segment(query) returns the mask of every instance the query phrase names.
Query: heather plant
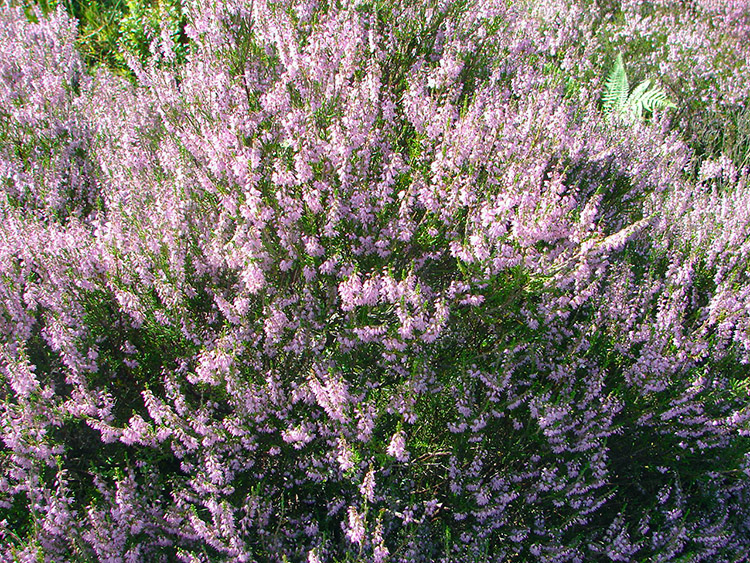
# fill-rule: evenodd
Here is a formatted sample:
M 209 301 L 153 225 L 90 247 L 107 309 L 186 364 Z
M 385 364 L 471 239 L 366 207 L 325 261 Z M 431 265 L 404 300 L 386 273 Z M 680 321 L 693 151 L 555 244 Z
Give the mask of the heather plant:
M 184 23 L 182 3 L 178 0 L 44 0 L 37 2 L 24 2 L 25 10 L 29 19 L 36 20 L 34 5 L 44 14 L 48 14 L 59 6 L 78 22 L 78 34 L 75 40 L 76 47 L 87 67 L 104 66 L 119 74 L 130 76 L 127 60 L 132 57 L 144 60 L 153 56 L 151 46 L 166 42 L 173 46 L 173 53 L 180 61 L 185 55 L 186 39 L 183 33 Z
M 61 8 L 46 14 L 2 6 L 0 14 L 2 212 L 0 350 L 0 534 L 4 558 L 13 561 L 742 561 L 750 549 L 750 457 L 747 365 L 750 358 L 750 192 L 741 149 L 715 155 L 684 125 L 685 108 L 700 108 L 717 120 L 747 105 L 747 82 L 741 42 L 750 15 L 743 5 L 670 2 L 604 5 L 585 2 L 201 1 L 182 5 L 185 41 L 174 41 L 175 28 L 145 33 L 149 52 L 120 47 L 130 78 L 96 65 L 87 72 L 74 48 L 75 23 Z M 675 54 L 658 75 L 674 104 L 648 119 L 613 124 L 603 110 L 604 72 L 624 41 L 635 75 L 651 76 L 658 48 Z M 681 32 L 706 32 L 707 67 L 687 64 L 698 53 Z M 714 25 L 720 15 L 731 19 L 728 32 Z M 633 46 L 634 30 L 654 41 Z M 138 33 L 134 19 L 119 25 Z

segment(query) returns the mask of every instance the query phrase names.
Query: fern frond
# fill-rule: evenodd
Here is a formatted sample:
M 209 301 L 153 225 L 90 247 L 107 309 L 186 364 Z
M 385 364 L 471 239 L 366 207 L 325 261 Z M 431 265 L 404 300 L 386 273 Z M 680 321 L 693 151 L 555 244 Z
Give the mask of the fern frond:
M 633 90 L 627 101 L 627 108 L 632 116 L 637 120 L 642 120 L 645 110 L 653 114 L 656 110 L 672 107 L 676 107 L 667 97 L 664 91 L 656 85 L 651 86 L 651 80 L 646 80 Z
M 648 91 L 651 81 L 647 79 L 634 88 L 627 100 L 626 104 L 630 104 L 639 103 L 639 101 L 644 95 Z
M 644 118 L 644 112 L 654 113 L 656 110 L 676 107 L 667 97 L 666 93 L 657 85 L 652 85 L 651 79 L 642 82 L 629 93 L 629 84 L 623 61 L 622 54 L 618 54 L 615 64 L 606 81 L 603 99 L 603 110 L 607 118 L 611 120 L 640 121 Z
M 644 92 L 639 101 L 640 104 L 648 111 L 653 112 L 658 109 L 675 108 L 675 104 L 668 99 L 666 93 L 660 88 L 655 86 L 645 92 Z
M 650 87 L 651 81 L 647 79 L 636 86 L 628 97 L 627 101 L 622 111 L 625 112 L 636 121 L 640 121 L 643 117 L 643 113 L 644 107 L 642 103 L 643 96 L 647 93 L 648 88 Z
M 606 81 L 603 102 L 603 107 L 604 113 L 608 116 L 619 113 L 624 109 L 628 98 L 629 85 L 627 75 L 624 68 L 622 54 L 620 53 L 617 57 L 615 64 Z

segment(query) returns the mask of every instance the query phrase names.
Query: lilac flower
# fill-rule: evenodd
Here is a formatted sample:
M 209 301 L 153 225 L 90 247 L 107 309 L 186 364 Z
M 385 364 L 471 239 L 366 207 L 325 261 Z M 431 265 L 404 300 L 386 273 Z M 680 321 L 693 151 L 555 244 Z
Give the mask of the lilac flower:
M 374 469 L 370 467 L 370 470 L 366 473 L 364 478 L 359 488 L 361 493 L 365 499 L 369 502 L 374 502 L 375 496 L 374 497 L 375 486 L 375 482 Z
M 409 459 L 409 452 L 405 450 L 406 443 L 404 430 L 398 430 L 392 437 L 387 448 L 386 453 L 390 456 L 396 458 L 397 461 L 404 462 Z
M 365 530 L 363 518 L 357 511 L 356 507 L 350 505 L 347 510 L 348 518 L 348 524 L 345 528 L 347 537 L 349 541 L 355 544 L 361 545 L 365 538 Z

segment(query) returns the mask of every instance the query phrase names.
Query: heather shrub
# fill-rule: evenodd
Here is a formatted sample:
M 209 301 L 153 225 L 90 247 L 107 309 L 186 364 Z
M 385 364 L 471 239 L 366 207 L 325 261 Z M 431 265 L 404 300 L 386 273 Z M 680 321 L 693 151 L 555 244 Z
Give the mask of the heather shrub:
M 90 67 L 106 67 L 118 74 L 130 76 L 131 70 L 128 65 L 128 60 L 134 57 L 141 60 L 149 59 L 154 53 L 150 46 L 156 47 L 161 41 L 171 44 L 176 57 L 181 60 L 185 55 L 186 39 L 183 34 L 184 22 L 181 0 L 42 0 L 37 2 L 23 1 L 27 17 L 32 20 L 37 20 L 36 13 L 48 14 L 59 6 L 78 22 L 78 34 L 75 40 L 76 47 L 86 65 Z
M 750 460 L 747 364 L 750 359 L 750 205 L 744 140 L 709 144 L 683 121 L 687 108 L 723 122 L 747 105 L 746 63 L 747 7 L 702 3 L 474 2 L 201 2 L 186 3 L 165 23 L 130 6 L 117 43 L 129 77 L 95 64 L 86 72 L 74 46 L 75 22 L 61 9 L 45 14 L 3 6 L 0 16 L 2 212 L 0 350 L 0 535 L 9 561 L 742 561 L 750 549 Z M 625 122 L 607 119 L 602 103 L 606 74 L 619 51 L 634 82 L 657 80 L 674 103 Z M 698 48 L 679 34 L 709 34 Z M 732 17 L 728 32 L 714 25 L 720 15 Z

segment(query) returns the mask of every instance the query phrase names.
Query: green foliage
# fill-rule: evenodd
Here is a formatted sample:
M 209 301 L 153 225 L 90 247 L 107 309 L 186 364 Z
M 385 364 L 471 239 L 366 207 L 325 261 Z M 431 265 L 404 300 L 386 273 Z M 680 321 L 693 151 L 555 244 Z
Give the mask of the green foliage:
M 163 30 L 173 41 L 175 55 L 178 61 L 184 59 L 187 48 L 187 40 L 184 34 L 184 16 L 180 0 L 126 0 L 127 12 L 121 20 L 119 26 L 120 37 L 119 44 L 120 50 L 131 54 L 144 61 L 149 57 L 152 41 L 157 40 Z
M 618 54 L 615 65 L 607 78 L 605 94 L 603 100 L 603 107 L 605 114 L 610 115 L 623 110 L 627 103 L 629 88 L 628 78 L 624 68 L 622 54 Z
M 646 113 L 653 114 L 658 110 L 677 107 L 667 97 L 665 92 L 658 85 L 652 85 L 651 80 L 644 80 L 629 93 L 629 82 L 624 66 L 621 52 L 617 57 L 615 64 L 607 78 L 603 100 L 603 109 L 606 116 L 613 121 L 635 122 L 643 120 Z
M 121 72 L 125 69 L 123 60 L 118 55 L 119 23 L 125 12 L 124 0 L 96 0 L 92 1 L 72 0 L 62 0 L 58 3 L 70 14 L 79 21 L 77 47 L 88 67 L 103 65 Z
M 49 13 L 59 5 L 78 21 L 78 33 L 77 46 L 88 68 L 104 66 L 120 74 L 126 75 L 130 73 L 127 61 L 130 56 L 144 63 L 152 54 L 152 43 L 165 35 L 173 40 L 173 48 L 177 62 L 183 61 L 187 51 L 188 42 L 184 32 L 185 19 L 181 0 L 36 0 L 27 4 L 27 14 L 31 20 L 35 19 L 31 5 L 37 4 L 43 13 Z

